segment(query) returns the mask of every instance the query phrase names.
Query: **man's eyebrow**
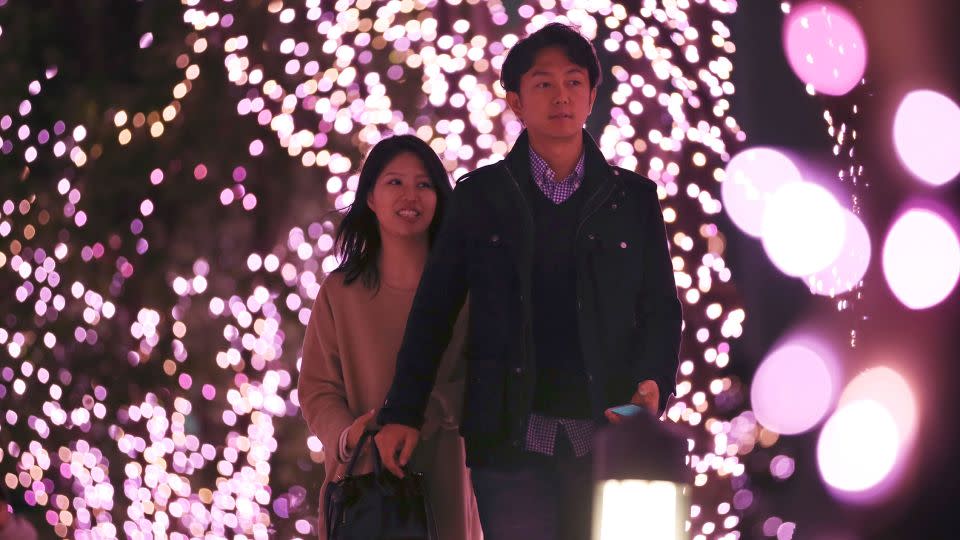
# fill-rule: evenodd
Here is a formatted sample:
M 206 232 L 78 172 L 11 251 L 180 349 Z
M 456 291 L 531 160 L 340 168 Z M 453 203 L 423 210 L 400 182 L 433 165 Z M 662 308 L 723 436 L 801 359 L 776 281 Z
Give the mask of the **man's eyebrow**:
M 575 66 L 566 70 L 563 74 L 578 73 L 586 73 L 587 70 L 584 68 L 579 66 Z M 543 70 L 535 70 L 530 73 L 530 76 L 547 76 L 551 75 L 551 72 Z

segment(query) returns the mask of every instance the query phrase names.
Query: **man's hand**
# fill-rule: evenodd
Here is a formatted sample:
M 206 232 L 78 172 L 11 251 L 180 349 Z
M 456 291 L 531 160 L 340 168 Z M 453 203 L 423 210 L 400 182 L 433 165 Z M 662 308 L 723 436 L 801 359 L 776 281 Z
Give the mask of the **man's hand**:
M 355 419 L 349 428 L 346 440 L 346 449 L 348 454 L 353 452 L 359 442 L 362 435 L 367 428 L 375 425 L 375 414 L 376 410 L 373 409 L 368 412 Z M 363 451 L 364 453 L 369 446 L 366 446 Z
M 383 426 L 375 437 L 375 441 L 377 445 L 383 465 L 392 473 L 399 478 L 404 478 L 403 468 L 408 462 L 419 441 L 420 431 L 414 428 L 400 424 L 388 424 Z
M 659 390 L 655 381 L 651 380 L 645 380 L 638 384 L 637 390 L 630 400 L 630 403 L 644 408 L 648 410 L 650 414 L 656 416 L 659 403 Z M 624 417 L 615 413 L 610 409 L 606 409 L 605 414 L 606 418 L 613 424 L 617 424 L 624 420 Z

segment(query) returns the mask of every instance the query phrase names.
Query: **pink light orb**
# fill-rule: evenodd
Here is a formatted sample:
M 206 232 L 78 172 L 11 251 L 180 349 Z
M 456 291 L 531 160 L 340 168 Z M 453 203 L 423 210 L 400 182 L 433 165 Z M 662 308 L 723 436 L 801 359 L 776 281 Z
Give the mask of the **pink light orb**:
M 721 185 L 721 196 L 723 205 L 734 224 L 747 234 L 756 237 L 761 235 L 763 212 L 770 197 L 781 187 L 789 183 L 802 181 L 801 175 L 797 167 L 789 157 L 774 149 L 762 147 L 756 147 L 742 151 L 732 158 L 725 168 L 725 178 Z
M 756 371 L 751 389 L 751 404 L 758 421 L 765 427 L 780 434 L 791 435 L 807 431 L 819 423 L 829 410 L 835 397 L 836 381 L 835 367 L 829 363 L 829 358 L 803 343 L 790 342 L 768 355 Z
M 838 259 L 845 243 L 846 225 L 843 210 L 832 195 L 821 186 L 808 182 L 789 183 L 779 188 L 769 200 L 763 215 L 762 232 L 763 247 L 771 261 L 785 274 L 796 277 L 814 274 L 828 267 Z
M 855 287 L 859 284 L 866 272 L 871 258 L 871 242 L 866 228 L 858 217 L 848 210 L 842 209 L 846 226 L 846 233 L 839 257 L 828 267 L 804 278 L 812 293 L 820 295 L 833 296 L 851 291 Z
M 793 8 L 785 20 L 783 35 L 784 46 L 789 64 L 797 76 L 805 83 L 810 85 L 818 92 L 831 95 L 844 95 L 854 88 L 863 77 L 867 60 L 867 49 L 863 33 L 857 21 L 848 11 L 833 3 L 821 1 L 810 1 Z
M 897 428 L 901 443 L 910 443 L 916 430 L 917 416 L 917 410 L 916 403 L 912 389 L 902 375 L 893 369 L 885 366 L 878 366 L 866 370 L 858 375 L 847 384 L 842 393 L 839 401 L 840 407 L 857 401 L 871 400 L 883 406 L 891 415 Z
M 894 145 L 901 162 L 910 173 L 923 182 L 937 186 L 945 184 L 960 174 L 960 107 L 948 97 L 931 90 L 917 90 L 909 93 L 902 100 L 895 114 L 893 126 L 893 135 Z
M 905 307 L 916 310 L 933 307 L 948 297 L 955 287 L 960 273 L 960 241 L 955 230 L 946 220 L 935 212 L 914 207 L 901 215 L 889 230 L 883 247 L 882 260 L 884 275 L 890 289 Z
M 882 482 L 893 469 L 900 451 L 900 440 L 895 420 L 887 409 L 874 400 L 856 400 L 841 406 L 827 421 L 821 431 L 817 446 L 817 459 L 821 477 L 830 486 L 844 492 L 860 492 L 868 490 Z

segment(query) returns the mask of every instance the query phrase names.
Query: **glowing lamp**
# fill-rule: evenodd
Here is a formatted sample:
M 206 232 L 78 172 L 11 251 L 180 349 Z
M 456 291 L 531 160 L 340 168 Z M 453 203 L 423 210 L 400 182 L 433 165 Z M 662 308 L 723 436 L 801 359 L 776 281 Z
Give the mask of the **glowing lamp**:
M 690 471 L 686 464 L 687 439 L 678 432 L 678 426 L 664 424 L 651 416 L 641 413 L 619 424 L 607 426 L 597 434 L 594 450 L 594 489 L 593 540 L 681 540 L 687 538 L 686 523 L 690 510 Z

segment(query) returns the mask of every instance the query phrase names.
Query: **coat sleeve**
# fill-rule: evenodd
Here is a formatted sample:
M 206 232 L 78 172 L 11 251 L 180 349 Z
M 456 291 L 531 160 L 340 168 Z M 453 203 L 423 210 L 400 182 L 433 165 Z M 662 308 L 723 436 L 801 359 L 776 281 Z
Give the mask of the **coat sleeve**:
M 638 318 L 645 322 L 642 326 L 644 349 L 639 365 L 638 382 L 647 379 L 652 379 L 657 383 L 660 397 L 658 408 L 660 415 L 664 410 L 669 396 L 675 392 L 682 324 L 682 312 L 676 289 L 666 230 L 661 208 L 655 192 L 648 192 L 645 197 L 644 242 L 647 254 L 640 295 L 637 301 Z
M 332 452 L 340 462 L 343 458 L 338 450 L 341 433 L 356 419 L 348 406 L 334 317 L 327 288 L 323 286 L 318 294 L 312 310 L 305 337 L 298 386 L 298 394 L 302 413 L 312 433 L 319 438 L 326 452 Z
M 395 375 L 383 406 L 378 416 L 378 422 L 382 425 L 397 423 L 420 429 L 424 421 L 424 414 L 444 351 L 449 343 L 457 316 L 464 304 L 468 288 L 466 271 L 464 227 L 465 186 L 461 185 L 454 190 L 446 215 L 434 241 L 412 305 L 398 357 Z

